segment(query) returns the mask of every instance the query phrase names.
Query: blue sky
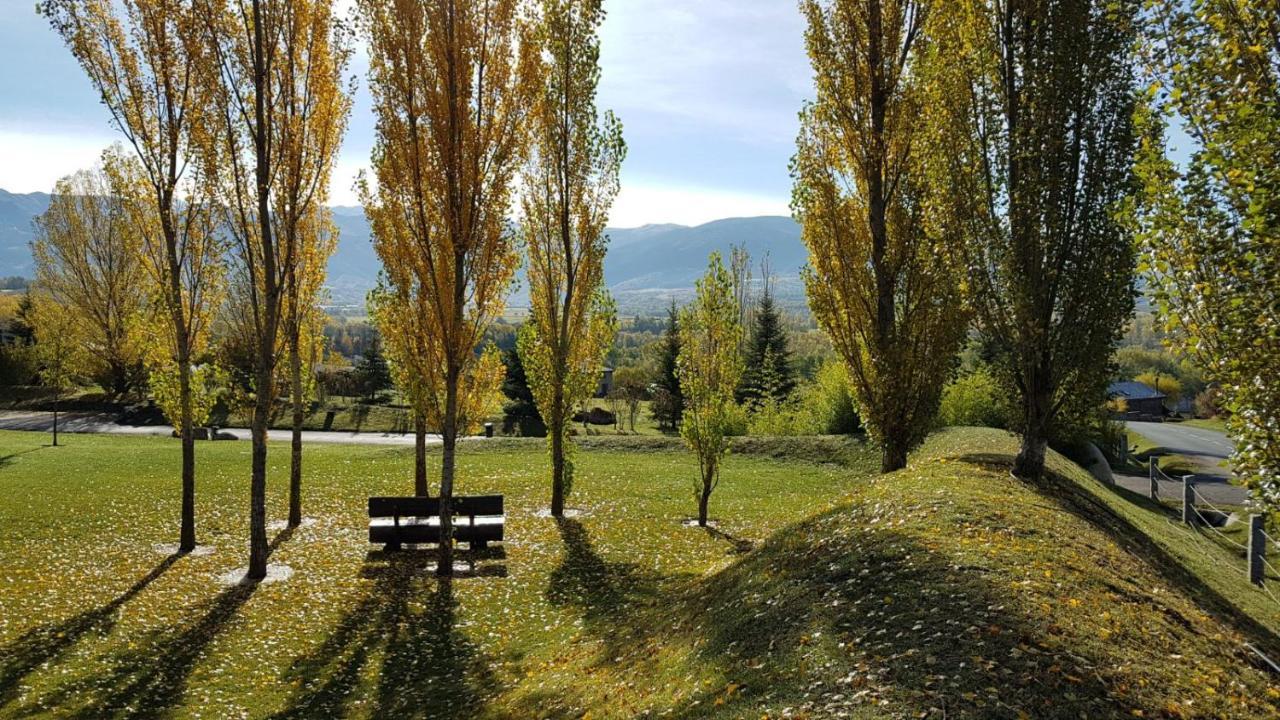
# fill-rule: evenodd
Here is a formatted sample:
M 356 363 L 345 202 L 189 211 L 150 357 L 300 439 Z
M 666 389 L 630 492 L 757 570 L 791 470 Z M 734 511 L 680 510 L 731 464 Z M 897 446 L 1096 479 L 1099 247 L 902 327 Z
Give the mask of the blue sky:
M 803 46 L 803 23 L 792 0 L 605 0 L 609 15 L 602 30 L 600 107 L 613 109 L 622 119 L 630 152 L 623 172 L 623 188 L 610 223 L 621 228 L 663 222 L 694 224 L 724 217 L 787 213 L 790 182 L 787 170 L 797 126 L 796 113 L 812 89 Z M 33 11 L 34 0 L 0 0 L 0 188 L 14 192 L 49 191 L 59 177 L 92 164 L 104 147 L 117 139 L 87 80 L 59 39 Z M 333 204 L 354 204 L 352 177 L 366 163 L 374 134 L 367 93 L 360 89 L 332 190 Z M 359 56 L 352 69 L 363 84 L 366 65 Z

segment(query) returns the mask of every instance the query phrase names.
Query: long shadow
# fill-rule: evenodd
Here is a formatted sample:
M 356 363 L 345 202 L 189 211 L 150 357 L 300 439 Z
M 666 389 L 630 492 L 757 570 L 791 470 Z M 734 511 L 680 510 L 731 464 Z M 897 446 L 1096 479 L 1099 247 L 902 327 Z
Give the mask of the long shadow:
M 41 699 L 41 706 L 61 708 L 61 716 L 81 720 L 104 718 L 147 718 L 168 716 L 180 703 L 185 693 L 188 679 L 207 647 L 233 620 L 239 610 L 256 590 L 256 585 L 243 584 L 230 587 L 203 604 L 201 617 L 177 628 L 156 629 L 103 663 L 106 671 L 96 675 L 71 681 Z
M 565 549 L 562 561 L 550 574 L 546 597 L 553 605 L 578 607 L 587 621 L 612 619 L 629 606 L 641 601 L 654 598 L 658 593 L 656 576 L 645 572 L 635 563 L 606 562 L 594 551 L 587 529 L 577 519 L 559 518 L 557 524 Z
M 107 603 L 59 622 L 42 625 L 32 629 L 0 649 L 0 709 L 15 699 L 20 682 L 39 667 L 55 661 L 90 632 L 104 637 L 113 629 L 120 609 L 168 570 L 182 556 L 175 554 L 169 556 L 120 595 Z
M 367 595 L 344 615 L 328 638 L 311 652 L 297 660 L 283 678 L 301 687 L 277 718 L 303 719 L 361 714 L 376 717 L 417 718 L 463 717 L 479 709 L 498 685 L 482 652 L 457 626 L 452 578 L 437 578 L 418 553 L 370 553 L 362 575 L 375 580 Z
M 1168 582 L 1178 588 L 1208 613 L 1222 620 L 1247 637 L 1272 657 L 1280 652 L 1280 635 L 1242 611 L 1231 601 L 1187 569 L 1183 563 L 1151 539 L 1147 534 L 1097 499 L 1080 490 L 1073 481 L 1046 469 L 1046 476 L 1041 482 L 1028 484 L 1042 496 L 1053 501 L 1058 506 L 1075 514 L 1140 556 Z M 1013 466 L 1013 456 L 1000 454 L 979 454 L 960 457 L 960 461 L 1007 470 Z M 1171 517 L 1171 509 L 1125 490 L 1122 498 L 1143 508 Z M 1109 490 L 1118 493 L 1118 488 L 1103 485 Z
M 629 645 L 598 656 L 598 666 L 615 666 L 615 657 L 623 657 L 630 678 L 660 677 L 664 669 L 644 651 L 656 637 L 697 637 L 694 664 L 719 667 L 735 684 L 730 692 L 718 686 L 687 696 L 669 718 L 759 717 L 766 707 L 823 708 L 832 716 L 851 707 L 866 714 L 882 700 L 904 709 L 903 716 L 981 719 L 1012 717 L 1077 718 L 1087 705 L 1088 717 L 1126 717 L 1130 708 L 1122 699 L 1111 697 L 1099 678 L 1083 669 L 1094 663 L 1077 649 L 1049 650 L 1062 644 L 1030 618 L 1005 610 L 1008 590 L 984 568 L 957 565 L 954 558 L 934 551 L 910 534 L 894 531 L 830 534 L 829 514 L 803 522 L 724 571 L 671 598 L 668 606 L 629 619 L 634 631 Z M 814 662 L 824 657 L 847 658 L 833 666 Z M 1073 693 L 1077 700 L 1062 704 L 1063 693 Z M 998 700 L 985 690 L 999 687 Z
M 19 457 L 42 449 L 48 446 L 42 445 L 30 448 L 29 449 L 0 456 L 0 469 L 13 463 Z

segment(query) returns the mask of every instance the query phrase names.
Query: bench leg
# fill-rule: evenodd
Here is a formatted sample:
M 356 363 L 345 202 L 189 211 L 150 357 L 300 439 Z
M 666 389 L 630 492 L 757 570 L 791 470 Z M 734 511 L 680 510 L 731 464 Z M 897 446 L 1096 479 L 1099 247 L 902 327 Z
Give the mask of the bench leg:
M 402 546 L 400 542 L 387 542 L 384 547 L 384 551 L 389 552 L 397 552 L 401 550 Z
M 484 540 L 475 540 L 470 542 L 471 549 L 481 549 L 479 550 L 487 549 L 488 545 L 488 541 Z

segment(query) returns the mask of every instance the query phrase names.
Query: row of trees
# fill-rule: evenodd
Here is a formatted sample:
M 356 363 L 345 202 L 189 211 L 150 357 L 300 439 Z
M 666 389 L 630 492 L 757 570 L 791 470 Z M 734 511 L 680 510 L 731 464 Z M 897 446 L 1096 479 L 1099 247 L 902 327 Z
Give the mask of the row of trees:
M 209 337 L 215 321 L 225 320 L 229 344 L 251 359 L 252 451 L 249 578 L 266 575 L 265 497 L 268 424 L 273 406 L 287 384 L 295 425 L 291 462 L 290 523 L 301 520 L 301 418 L 321 334 L 316 300 L 336 234 L 323 203 L 351 103 L 343 78 L 354 36 L 333 17 L 329 1 L 237 0 L 50 0 L 40 6 L 92 79 L 132 152 L 108 152 L 102 188 L 66 188 L 58 195 L 94 208 L 47 216 L 49 253 L 72 249 L 104 273 L 101 286 L 126 291 L 145 285 L 149 292 L 113 317 L 109 335 L 134 340 L 150 371 L 150 388 L 183 438 L 182 552 L 195 547 L 193 429 L 207 411 Z M 599 1 L 546 0 L 533 9 L 516 0 L 389 3 L 357 2 L 352 24 L 368 44 L 377 136 L 370 172 L 357 183 L 385 272 L 369 303 L 394 374 L 415 412 L 418 440 L 416 491 L 426 494 L 424 435 L 429 422 L 443 434 L 441 574 L 452 571 L 450 511 L 458 436 L 483 419 L 503 374 L 497 351 L 478 347 L 503 307 L 524 242 L 534 311 L 518 341 L 536 401 L 550 428 L 553 513 L 561 516 L 572 469 L 566 442 L 571 409 L 592 390 L 615 327 L 613 306 L 602 287 L 603 233 L 625 149 L 617 119 L 597 116 Z M 55 262 L 67 284 L 42 276 L 42 286 L 61 306 L 98 306 L 77 302 L 76 265 L 65 255 Z M 517 178 L 525 189 L 519 233 L 507 227 Z M 126 265 L 148 282 L 116 276 L 115 254 L 142 261 Z M 109 227 L 73 227 L 106 212 Z M 86 237 L 109 242 L 111 258 L 82 240 Z M 111 372 L 124 377 L 127 356 Z
M 941 3 L 928 0 L 804 0 L 807 48 L 815 71 L 817 98 L 804 109 L 795 160 L 793 207 L 812 257 L 807 282 L 811 307 L 850 369 L 863 418 L 881 448 L 884 471 L 900 468 L 932 424 L 944 383 L 971 321 L 992 351 L 1000 380 L 1016 392 L 1017 429 L 1023 437 L 1014 472 L 1023 478 L 1042 475 L 1047 444 L 1061 421 L 1102 399 L 1112 347 L 1133 307 L 1133 237 L 1117 214 L 1132 193 L 1136 78 L 1129 56 L 1138 31 L 1138 2 L 1078 0 L 996 3 L 981 0 Z
M 532 312 L 517 340 L 519 361 L 547 429 L 551 464 L 551 513 L 560 518 L 573 474 L 568 432 L 573 409 L 592 392 L 616 327 L 614 307 L 603 287 L 604 226 L 619 185 L 618 173 L 625 151 L 620 124 L 610 113 L 601 118 L 594 103 L 599 77 L 598 27 L 605 17 L 599 0 L 544 0 L 530 16 L 516 0 L 390 4 L 369 0 L 359 4 L 360 23 L 370 48 L 370 83 L 378 124 L 372 181 L 361 179 L 361 193 L 385 273 L 369 302 L 398 382 L 419 418 L 418 493 L 426 494 L 423 434 L 426 422 L 442 429 L 440 573 L 452 572 L 450 505 L 454 487 L 457 439 L 485 418 L 505 373 L 497 349 L 478 347 L 502 309 L 519 261 L 519 244 L 526 248 Z M 517 178 L 523 189 L 518 231 L 507 226 Z
M 60 192 L 64 202 L 101 207 L 118 220 L 118 235 L 101 226 L 88 233 L 58 219 L 92 217 L 94 207 L 81 207 L 45 216 L 41 244 L 62 258 L 44 267 L 72 269 L 77 258 L 94 256 L 98 269 L 115 267 L 88 243 L 117 237 L 121 256 L 139 258 L 144 295 L 131 323 L 149 373 L 152 393 L 181 436 L 183 492 L 180 552 L 196 546 L 194 428 L 208 412 L 212 363 L 207 363 L 212 326 L 222 310 L 231 335 L 248 348 L 253 363 L 249 578 L 263 578 L 267 568 L 265 501 L 268 421 L 281 384 L 289 386 L 295 412 L 289 522 L 301 521 L 300 405 L 305 394 L 303 364 L 314 361 L 318 324 L 316 301 L 335 234 L 325 206 L 330 178 L 351 106 L 344 78 L 351 42 L 325 1 L 207 0 L 50 0 L 38 6 L 84 68 L 128 147 L 104 154 L 102 192 Z M 73 292 L 45 275 L 40 282 L 64 306 L 83 307 Z M 288 357 L 287 379 L 280 383 L 279 357 Z M 104 286 L 117 283 L 103 274 Z

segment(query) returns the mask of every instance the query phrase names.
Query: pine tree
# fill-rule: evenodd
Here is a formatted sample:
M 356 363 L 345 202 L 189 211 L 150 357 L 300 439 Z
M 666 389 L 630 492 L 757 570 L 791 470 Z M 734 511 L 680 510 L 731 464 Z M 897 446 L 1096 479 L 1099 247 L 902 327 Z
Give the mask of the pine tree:
M 540 437 L 546 435 L 546 426 L 534 400 L 520 354 L 513 348 L 503 352 L 503 361 L 506 367 L 506 372 L 502 386 L 502 392 L 508 401 L 503 405 L 504 421 L 503 433 L 512 434 L 518 431 L 519 436 L 530 437 Z
M 796 383 L 790 356 L 788 339 L 770 289 L 766 286 L 755 314 L 755 324 L 750 342 L 746 351 L 746 370 L 736 396 L 739 402 L 781 401 L 787 399 L 795 389 Z
M 684 406 L 684 399 L 677 373 L 678 359 L 681 347 L 678 312 L 673 299 L 669 311 L 669 318 L 659 364 L 659 376 L 656 382 L 658 393 L 653 405 L 653 415 L 661 427 L 673 430 L 679 428 L 682 418 Z
M 357 362 L 354 370 L 360 386 L 365 393 L 368 400 L 373 401 L 379 392 L 392 387 L 392 377 L 388 363 L 382 352 L 380 340 L 376 338 L 367 345 L 364 352 Z

